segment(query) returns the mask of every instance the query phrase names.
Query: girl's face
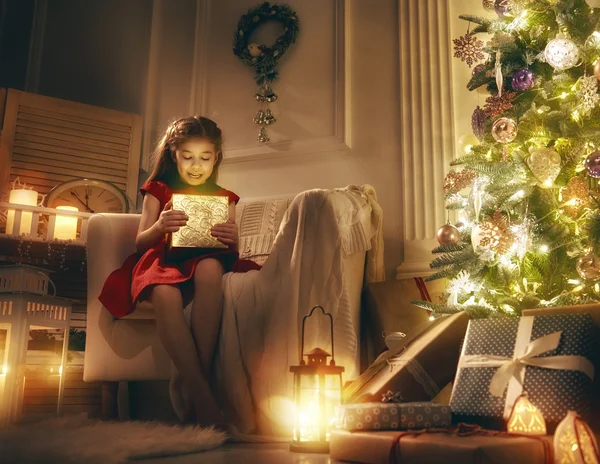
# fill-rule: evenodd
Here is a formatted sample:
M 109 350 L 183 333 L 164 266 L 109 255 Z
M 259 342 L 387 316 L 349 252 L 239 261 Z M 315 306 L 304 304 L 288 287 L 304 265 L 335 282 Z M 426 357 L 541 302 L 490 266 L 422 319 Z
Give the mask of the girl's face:
M 217 157 L 214 144 L 205 138 L 193 138 L 180 144 L 177 148 L 175 154 L 175 160 L 180 178 L 189 185 L 200 185 L 205 183 L 212 174 Z

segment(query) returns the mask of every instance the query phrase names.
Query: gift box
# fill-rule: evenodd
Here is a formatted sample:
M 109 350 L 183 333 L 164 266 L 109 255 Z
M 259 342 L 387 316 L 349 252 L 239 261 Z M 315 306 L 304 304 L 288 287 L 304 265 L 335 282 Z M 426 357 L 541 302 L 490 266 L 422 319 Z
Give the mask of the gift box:
M 212 196 L 181 194 L 172 194 L 173 210 L 180 210 L 185 212 L 189 218 L 186 225 L 182 227 L 177 231 L 170 234 L 168 240 L 169 248 L 229 248 L 219 241 L 211 235 L 211 230 L 214 225 L 224 223 L 229 219 L 229 201 L 227 196 Z
M 330 458 L 332 462 L 345 461 L 369 464 L 446 464 L 450 463 L 473 464 L 548 464 L 552 462 L 552 436 L 530 437 L 486 434 L 484 430 L 479 434 L 471 434 L 467 436 L 460 436 L 449 430 L 448 433 L 424 433 L 397 431 L 370 432 L 366 431 L 353 432 L 341 430 L 332 430 L 330 440 Z
M 344 403 L 378 402 L 388 390 L 398 393 L 402 402 L 430 401 L 454 378 L 460 352 L 460 345 L 464 337 L 468 323 L 468 314 L 461 312 L 453 315 L 426 322 L 408 333 L 405 337 L 400 336 L 394 339 L 394 343 L 388 343 L 390 349 L 380 355 L 370 367 L 342 391 Z M 392 333 L 388 338 L 394 338 Z
M 592 318 L 596 327 L 596 339 L 600 341 L 600 304 L 588 304 L 586 305 L 579 305 L 555 307 L 544 308 L 528 309 L 523 311 L 523 316 L 563 315 L 568 314 L 589 314 Z M 595 367 L 595 373 L 592 391 L 592 398 L 591 402 L 592 416 L 590 420 L 590 426 L 596 433 L 600 433 L 600 347 L 598 347 L 599 342 L 593 351 L 594 357 L 590 358 Z
M 434 427 L 449 427 L 451 423 L 451 412 L 449 406 L 430 402 L 413 402 L 411 403 L 375 403 L 347 404 L 341 406 L 341 416 L 339 426 L 346 430 L 387 430 L 418 429 Z
M 455 421 L 475 422 L 487 427 L 504 428 L 517 398 L 524 392 L 530 401 L 542 412 L 549 430 L 553 430 L 570 409 L 576 411 L 587 421 L 590 417 L 590 403 L 594 367 L 590 359 L 594 350 L 595 328 L 591 317 L 587 314 L 568 315 L 483 319 L 470 321 L 462 351 L 450 403 Z

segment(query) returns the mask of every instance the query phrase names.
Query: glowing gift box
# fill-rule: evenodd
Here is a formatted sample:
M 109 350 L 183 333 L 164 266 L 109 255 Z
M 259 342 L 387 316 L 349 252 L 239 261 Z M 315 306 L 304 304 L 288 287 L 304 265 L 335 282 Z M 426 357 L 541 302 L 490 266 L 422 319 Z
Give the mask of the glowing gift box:
M 211 235 L 211 230 L 214 225 L 228 222 L 229 216 L 229 200 L 227 196 L 214 196 L 179 194 L 173 194 L 172 198 L 173 204 L 172 209 L 177 210 L 184 211 L 189 218 L 187 224 L 175 232 L 169 234 L 168 243 L 170 248 L 228 248 L 228 246 L 222 243 Z

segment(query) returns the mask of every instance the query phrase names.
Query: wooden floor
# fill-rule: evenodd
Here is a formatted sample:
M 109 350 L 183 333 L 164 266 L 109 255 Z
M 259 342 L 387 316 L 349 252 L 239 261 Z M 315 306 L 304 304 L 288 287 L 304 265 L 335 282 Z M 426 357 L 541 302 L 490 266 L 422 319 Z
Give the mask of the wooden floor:
M 289 445 L 285 444 L 227 444 L 219 448 L 207 452 L 197 453 L 177 457 L 161 458 L 135 461 L 140 464 L 257 464 L 328 464 L 336 462 L 330 460 L 328 455 L 324 454 L 309 454 L 293 453 L 289 451 Z

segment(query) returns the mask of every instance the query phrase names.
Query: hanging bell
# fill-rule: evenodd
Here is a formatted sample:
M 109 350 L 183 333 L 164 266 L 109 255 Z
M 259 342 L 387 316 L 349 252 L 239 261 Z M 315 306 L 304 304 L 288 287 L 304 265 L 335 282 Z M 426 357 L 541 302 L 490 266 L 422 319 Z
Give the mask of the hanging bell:
M 266 142 L 270 141 L 270 140 L 267 134 L 266 129 L 263 125 L 260 130 L 259 134 L 257 138 L 258 141 L 263 143 Z
M 263 125 L 265 122 L 265 114 L 261 108 L 257 113 L 253 120 L 254 123 L 257 124 Z
M 275 123 L 276 122 L 276 118 L 273 115 L 270 109 L 267 109 L 264 115 L 264 122 L 266 125 L 270 125 Z
M 270 87 L 271 86 L 266 86 L 264 92 L 264 97 L 267 102 L 275 102 L 278 98 L 278 97 L 273 91 Z
M 265 88 L 263 87 L 259 87 L 254 97 L 256 101 L 262 102 L 266 101 Z

